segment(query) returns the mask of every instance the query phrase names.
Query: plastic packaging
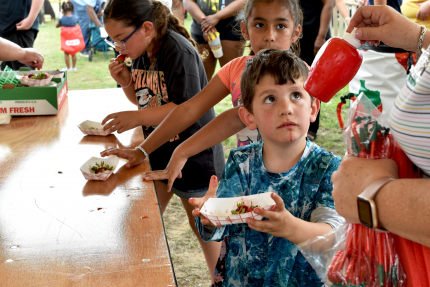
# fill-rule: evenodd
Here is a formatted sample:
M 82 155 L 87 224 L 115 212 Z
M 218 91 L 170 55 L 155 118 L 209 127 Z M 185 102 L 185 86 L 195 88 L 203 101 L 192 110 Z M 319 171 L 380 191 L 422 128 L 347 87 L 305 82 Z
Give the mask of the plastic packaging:
M 298 246 L 299 250 L 312 266 L 318 275 L 327 286 L 339 287 L 344 286 L 364 287 L 389 286 L 406 286 L 406 277 L 400 264 L 399 259 L 393 244 L 393 235 L 389 233 L 378 232 L 358 224 L 348 224 L 341 225 L 325 235 L 306 241 Z
M 348 124 L 343 133 L 344 139 L 347 149 L 347 153 L 363 158 L 379 159 L 382 158 L 391 158 L 395 145 L 390 133 L 390 129 L 387 122 L 381 118 L 381 113 L 369 99 L 362 92 L 354 103 L 353 102 L 347 116 Z
M 304 84 L 305 90 L 311 95 L 324 102 L 328 102 L 333 96 L 350 82 L 358 71 L 363 60 L 362 56 L 357 49 L 360 45 L 360 41 L 355 38 L 349 33 L 345 33 L 344 38 L 334 37 L 327 41 L 321 48 L 315 58 L 310 69 L 309 74 Z

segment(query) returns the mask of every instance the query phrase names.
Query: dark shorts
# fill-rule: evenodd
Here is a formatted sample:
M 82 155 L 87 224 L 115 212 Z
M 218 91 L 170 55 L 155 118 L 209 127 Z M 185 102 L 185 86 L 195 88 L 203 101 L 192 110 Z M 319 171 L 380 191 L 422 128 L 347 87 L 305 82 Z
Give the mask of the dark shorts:
M 230 20 L 227 24 L 221 23 L 216 26 L 217 31 L 220 33 L 220 41 L 226 40 L 233 41 L 245 41 L 240 30 L 240 21 L 234 20 Z M 203 34 L 201 31 L 201 27 L 194 23 L 193 21 L 191 29 L 191 36 L 194 41 L 199 45 L 208 44 L 208 42 L 204 39 Z M 196 33 L 195 31 L 200 31 L 200 33 Z
M 14 43 L 23 48 L 32 48 L 38 33 L 38 31 L 33 29 L 28 29 L 30 30 L 23 30 L 11 32 L 6 34 L 2 34 L 1 37 Z M 17 61 L 4 61 L 1 65 L 1 69 L 4 70 L 6 65 L 13 69 L 14 70 L 19 70 L 21 66 L 22 67 L 27 67 L 31 69 L 32 70 L 33 69 L 30 65 L 23 64 Z
M 209 187 L 202 188 L 194 190 L 182 191 L 177 190 L 176 188 L 172 187 L 171 191 L 179 197 L 182 198 L 186 199 L 195 198 L 199 198 L 204 197 Z

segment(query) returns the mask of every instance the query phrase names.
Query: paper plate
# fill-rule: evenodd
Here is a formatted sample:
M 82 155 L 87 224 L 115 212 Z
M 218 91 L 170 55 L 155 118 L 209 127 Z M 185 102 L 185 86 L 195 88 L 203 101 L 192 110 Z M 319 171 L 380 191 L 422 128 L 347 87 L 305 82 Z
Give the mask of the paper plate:
M 87 120 L 78 125 L 78 127 L 82 132 L 82 133 L 90 135 L 95 135 L 106 136 L 111 134 L 112 133 L 111 129 L 103 130 L 104 125 L 100 124 L 102 123 Z
M 236 210 L 237 204 L 242 202 L 249 207 L 252 203 L 253 206 L 259 205 L 257 206 L 266 210 L 270 210 L 275 204 L 274 200 L 271 197 L 272 192 L 263 193 L 254 195 L 238 197 L 228 198 L 209 198 L 200 210 L 200 213 L 206 217 L 215 225 L 226 225 L 233 224 L 246 223 L 246 218 L 252 218 L 256 220 L 262 220 L 263 217 L 253 212 L 247 212 L 242 214 L 236 215 L 232 215 L 231 212 L 232 210 Z
M 107 180 L 111 174 L 115 171 L 116 167 L 118 166 L 119 160 L 117 157 L 106 158 L 102 158 L 92 157 L 82 165 L 80 169 L 86 180 Z M 100 165 L 102 161 L 103 161 L 105 165 L 113 166 L 113 169 L 111 170 L 96 174 L 95 173 L 91 168 L 96 165 L 97 162 Z

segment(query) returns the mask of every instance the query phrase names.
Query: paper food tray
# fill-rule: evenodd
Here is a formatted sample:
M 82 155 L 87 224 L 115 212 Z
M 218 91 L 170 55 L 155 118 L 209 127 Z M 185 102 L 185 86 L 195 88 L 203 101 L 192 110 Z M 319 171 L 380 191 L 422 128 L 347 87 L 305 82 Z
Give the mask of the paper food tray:
M 118 166 L 119 160 L 117 157 L 106 158 L 102 158 L 92 157 L 82 165 L 80 169 L 86 180 L 107 180 L 111 174 L 115 171 L 116 167 Z M 96 165 L 97 162 L 100 166 L 100 163 L 103 161 L 105 165 L 113 166 L 113 169 L 111 170 L 96 174 L 91 169 L 92 167 Z
M 106 136 L 111 134 L 112 133 L 111 129 L 103 130 L 104 125 L 100 124 L 102 123 L 87 120 L 78 125 L 78 127 L 82 132 L 83 133 L 89 135 L 93 135 Z M 95 129 L 90 129 L 92 127 Z
M 21 83 L 27 85 L 31 87 L 43 87 L 51 84 L 51 80 L 53 77 L 53 75 L 48 74 L 48 78 L 44 79 L 31 79 L 27 76 L 17 75 L 16 77 L 20 82 Z M 26 72 L 26 74 L 30 74 L 32 72 Z
M 236 210 L 237 204 L 242 202 L 249 207 L 252 201 L 253 206 L 259 205 L 257 206 L 266 210 L 270 210 L 275 204 L 274 200 L 271 197 L 272 192 L 265 193 L 247 196 L 228 198 L 209 198 L 200 210 L 200 213 L 206 217 L 215 225 L 226 225 L 233 224 L 246 223 L 246 218 L 252 218 L 256 220 L 262 220 L 263 217 L 253 212 L 247 212 L 242 214 L 234 215 L 230 214 L 232 210 Z

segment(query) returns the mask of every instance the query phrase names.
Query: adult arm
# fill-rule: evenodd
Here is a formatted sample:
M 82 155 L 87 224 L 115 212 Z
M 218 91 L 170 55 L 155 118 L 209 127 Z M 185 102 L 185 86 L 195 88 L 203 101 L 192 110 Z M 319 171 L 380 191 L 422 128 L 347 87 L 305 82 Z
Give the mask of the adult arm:
M 237 15 L 240 11 L 245 5 L 246 4 L 246 0 L 235 0 L 228 5 L 224 8 L 216 13 L 212 15 L 206 16 L 204 17 L 202 22 L 201 23 L 203 32 L 208 33 L 213 29 L 215 28 L 219 21 Z
M 184 7 L 193 18 L 195 20 L 200 23 L 204 20 L 202 18 L 206 16 L 197 4 L 196 1 L 197 0 L 184 0 Z
M 315 41 L 314 46 L 314 54 L 316 55 L 326 40 L 327 31 L 328 31 L 333 11 L 334 0 L 322 0 L 323 6 L 321 12 L 319 30 L 318 35 Z
M 41 69 L 43 65 L 44 59 L 42 55 L 34 48 L 22 48 L 16 44 L 0 37 L 0 61 L 14 61 L 16 60 L 24 64 L 27 64 L 35 68 Z
M 336 0 L 336 7 L 341 15 L 345 20 L 347 24 L 348 26 L 351 18 L 349 12 L 345 3 L 344 0 Z
M 86 10 L 90 18 L 95 24 L 97 27 L 101 27 L 102 25 L 97 17 L 97 14 L 95 12 L 94 7 L 90 6 L 91 5 L 86 5 Z
M 374 5 L 387 5 L 387 0 L 374 0 Z
M 375 199 L 378 213 L 378 220 L 381 226 L 393 233 L 405 238 L 430 247 L 430 208 L 430 179 L 398 179 L 385 185 L 378 193 Z M 336 209 L 340 215 L 344 217 L 348 222 L 355 223 L 359 223 L 357 204 L 357 196 L 368 186 L 377 179 L 384 177 L 398 178 L 398 171 L 397 164 L 393 161 L 389 159 L 380 159 L 376 160 L 362 159 L 348 155 L 343 158 L 340 168 L 332 175 L 333 189 L 333 197 Z
M 173 15 L 177 17 L 182 25 L 184 22 L 184 6 L 182 1 L 180 0 L 173 0 L 172 7 Z
M 391 7 L 387 6 L 366 6 L 364 7 L 360 7 L 353 16 L 346 32 L 352 32 L 353 28 L 357 27 L 355 33 L 355 37 L 363 43 L 367 40 L 370 44 L 379 43 L 376 41 L 382 41 L 386 44 L 392 47 L 401 48 L 415 53 L 421 30 L 420 26 L 399 13 Z M 427 48 L 430 43 L 430 32 L 427 30 L 422 47 Z
M 32 0 L 30 11 L 27 17 L 18 23 L 16 25 L 16 29 L 19 30 L 29 30 L 37 18 L 42 6 L 44 2 L 44 0 Z

